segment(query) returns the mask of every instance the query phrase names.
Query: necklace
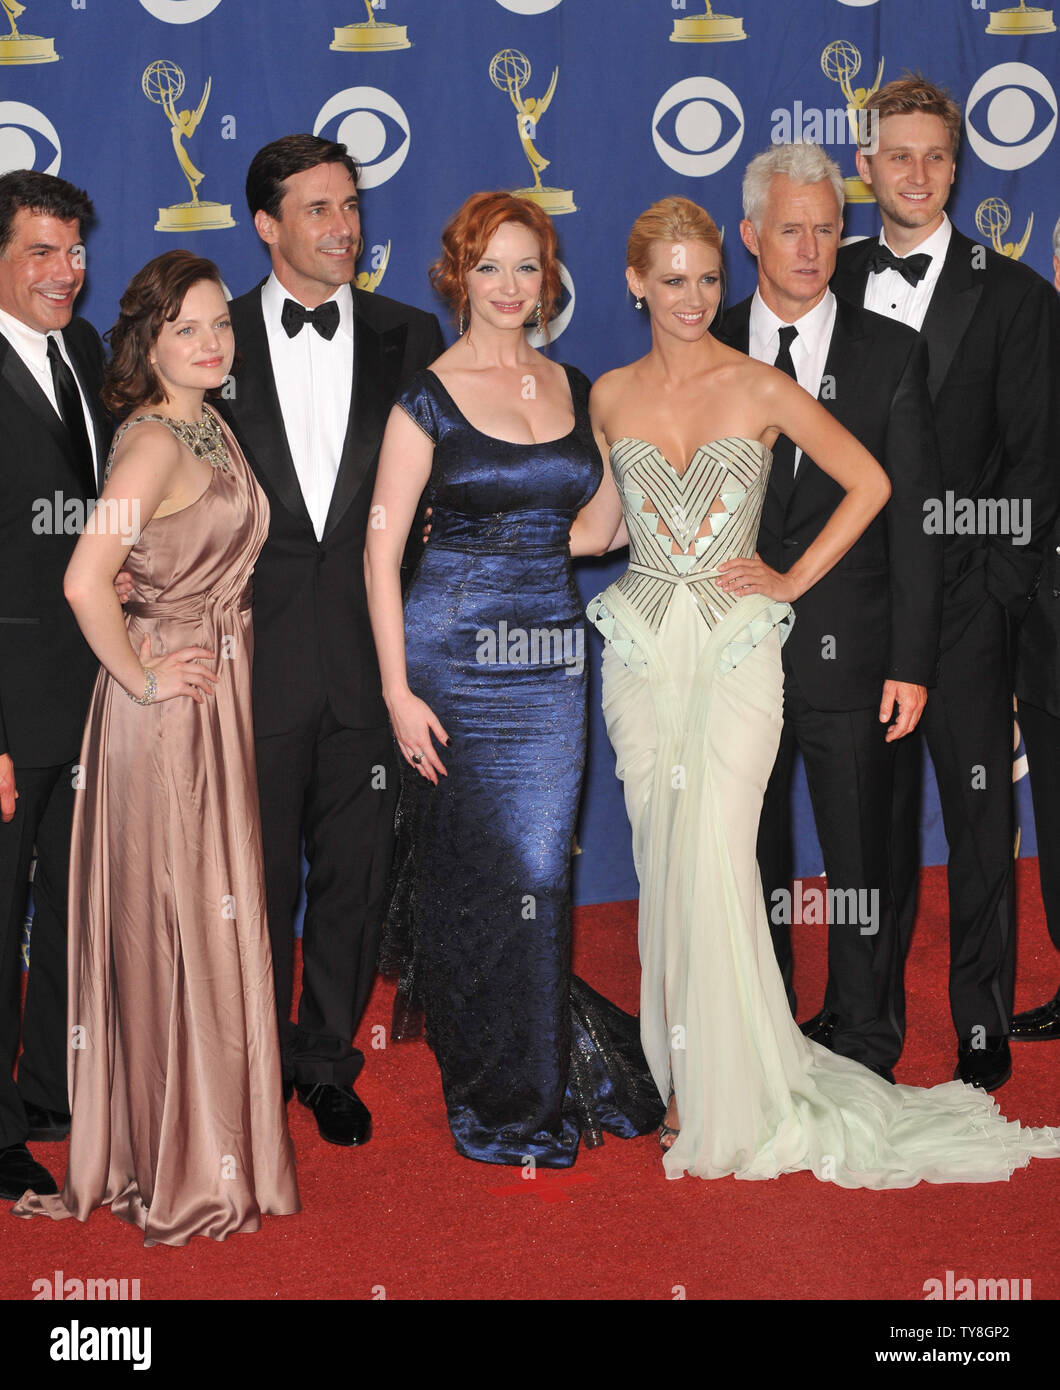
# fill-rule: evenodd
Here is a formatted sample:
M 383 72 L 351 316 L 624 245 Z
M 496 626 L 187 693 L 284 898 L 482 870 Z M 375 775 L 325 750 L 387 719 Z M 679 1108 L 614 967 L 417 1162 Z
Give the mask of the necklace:
M 219 421 L 204 408 L 199 422 L 188 422 L 155 413 L 138 414 L 125 421 L 115 433 L 103 481 L 109 480 L 115 450 L 120 439 L 130 427 L 142 421 L 162 423 L 199 459 L 209 463 L 211 467 L 227 474 L 230 470 L 230 460 Z
M 204 408 L 200 421 L 192 423 L 169 417 L 150 415 L 138 417 L 149 420 L 157 420 L 166 424 L 197 458 L 209 463 L 215 469 L 219 468 L 225 473 L 229 472 L 229 457 L 220 425 L 217 419 Z

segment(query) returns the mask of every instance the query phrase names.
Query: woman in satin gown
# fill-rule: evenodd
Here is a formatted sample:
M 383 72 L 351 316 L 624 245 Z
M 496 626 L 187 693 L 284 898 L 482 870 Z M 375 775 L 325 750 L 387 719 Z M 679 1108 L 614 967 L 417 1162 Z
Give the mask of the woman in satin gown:
M 536 204 L 502 193 L 474 194 L 448 225 L 433 279 L 463 321 L 460 339 L 398 397 L 382 446 L 366 559 L 369 606 L 386 700 L 403 765 L 396 885 L 388 916 L 388 951 L 403 940 L 401 1001 L 422 1006 L 427 1036 L 439 1063 L 451 1131 L 459 1153 L 484 1162 L 565 1167 L 575 1160 L 580 1134 L 596 1145 L 604 1128 L 625 1138 L 651 1130 L 662 1117 L 633 1020 L 570 975 L 570 859 L 585 756 L 586 721 L 585 627 L 569 566 L 571 520 L 597 488 L 602 466 L 588 420 L 588 381 L 576 369 L 555 365 L 528 346 L 524 325 L 547 323 L 559 291 L 555 231 Z M 399 573 L 402 551 L 425 486 L 433 509 L 433 531 L 402 608 Z
M 300 1210 L 283 1102 L 266 916 L 251 714 L 251 574 L 268 529 L 268 505 L 234 439 L 203 397 L 221 385 L 233 361 L 233 336 L 218 270 L 186 251 L 171 251 L 151 262 L 133 278 L 123 297 L 103 393 L 108 408 L 129 414 L 115 436 L 102 499 L 69 564 L 64 589 L 86 638 L 102 665 L 91 702 L 80 759 L 84 781 L 76 802 L 71 848 L 69 980 L 71 1139 L 62 1197 L 26 1195 L 15 1212 L 85 1219 L 101 1203 L 143 1231 L 145 1246 L 258 1230 L 262 1213 L 287 1214 Z M 124 618 L 112 582 L 123 567 L 135 584 Z
M 589 606 L 589 615 L 604 637 L 603 706 L 633 833 L 633 855 L 640 883 L 641 1022 L 644 1050 L 668 1114 L 661 1132 L 666 1176 L 767 1178 L 804 1168 L 841 1186 L 880 1188 L 1005 1178 L 1033 1155 L 1060 1156 L 1060 1130 L 1030 1130 L 1004 1120 L 989 1094 L 955 1081 L 928 1090 L 897 1085 L 803 1037 L 791 1015 L 772 947 L 756 860 L 756 839 L 764 790 L 777 752 L 782 716 L 781 643 L 793 616 L 789 606 L 847 551 L 889 496 L 887 477 L 857 441 L 786 375 L 716 342 L 708 331 L 722 293 L 721 241 L 711 217 L 689 200 L 670 197 L 648 209 L 635 223 L 628 246 L 628 285 L 651 319 L 652 345 L 647 357 L 603 376 L 593 388 L 590 410 L 597 438 L 611 471 L 571 532 L 577 548 L 601 553 L 629 537 L 630 568 Z M 787 435 L 845 489 L 846 495 L 820 534 L 785 575 L 771 571 L 754 552 L 774 441 Z

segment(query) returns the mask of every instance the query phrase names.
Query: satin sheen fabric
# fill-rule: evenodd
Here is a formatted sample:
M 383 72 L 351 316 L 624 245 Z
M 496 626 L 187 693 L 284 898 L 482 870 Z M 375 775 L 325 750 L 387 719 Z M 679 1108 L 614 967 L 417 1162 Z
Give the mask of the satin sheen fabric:
M 76 799 L 70 871 L 69 1003 L 72 1128 L 63 1197 L 24 1197 L 14 1213 L 85 1219 L 101 1203 L 144 1232 L 144 1244 L 184 1245 L 195 1234 L 217 1239 L 259 1229 L 262 1214 L 290 1214 L 300 1209 L 283 1101 L 265 903 L 251 712 L 251 573 L 268 528 L 268 506 L 231 434 L 225 429 L 230 471 L 214 468 L 207 489 L 188 508 L 148 522 L 125 564 L 135 583 L 135 600 L 127 605 L 129 639 L 136 650 L 147 633 L 155 656 L 194 644 L 214 651 L 220 682 L 202 705 L 185 696 L 140 708 L 104 670 L 99 671 L 80 753 L 84 785 Z
M 679 480 L 686 496 L 704 492 L 697 477 L 727 455 L 734 475 L 716 484 L 729 516 L 708 522 L 715 541 L 695 548 L 699 559 L 692 572 L 642 519 L 669 514 L 658 498 L 660 469 L 670 468 L 658 450 L 639 441 L 617 441 L 611 459 L 631 538 L 631 559 L 671 591 L 656 629 L 621 579 L 589 606 L 609 627 L 603 666 L 603 708 L 632 827 L 634 858 L 640 882 L 641 1024 L 644 1049 L 661 1096 L 676 1091 L 681 1133 L 663 1159 L 667 1177 L 764 1179 L 803 1169 L 843 1187 L 899 1188 L 927 1182 L 981 1182 L 1005 1179 L 1033 1156 L 1060 1157 L 1060 1129 L 1030 1129 L 1005 1120 L 989 1093 L 953 1081 L 928 1089 L 891 1085 L 875 1073 L 804 1038 L 791 1014 L 770 937 L 756 859 L 756 841 L 762 801 L 780 738 L 782 688 L 779 606 L 760 594 L 724 603 L 710 601 L 706 584 L 684 579 L 716 565 L 725 536 L 745 538 L 735 553 L 752 554 L 764 490 L 746 477 L 747 444 L 756 449 L 764 477 L 769 452 L 753 441 L 720 440 L 699 450 Z M 689 522 L 694 536 L 714 509 L 709 488 Z
M 434 788 L 403 761 L 396 884 L 388 917 L 385 962 L 403 969 L 399 1006 L 423 1005 L 427 1036 L 440 1066 L 451 1133 L 459 1153 L 484 1162 L 567 1167 L 574 1161 L 581 1136 L 591 1145 L 602 1142 L 601 1128 L 627 1138 L 653 1129 L 663 1115 L 640 1049 L 636 1021 L 570 975 L 570 861 L 585 758 L 586 723 L 585 625 L 569 562 L 569 529 L 575 513 L 595 491 L 602 470 L 587 414 L 588 380 L 567 367 L 576 424 L 564 438 L 541 444 L 513 444 L 481 433 L 468 423 L 434 373 L 417 375 L 397 402 L 436 444 L 428 497 L 434 509 L 432 536 L 407 594 L 405 624 L 409 686 L 430 705 L 451 738 L 438 752 L 448 774 Z

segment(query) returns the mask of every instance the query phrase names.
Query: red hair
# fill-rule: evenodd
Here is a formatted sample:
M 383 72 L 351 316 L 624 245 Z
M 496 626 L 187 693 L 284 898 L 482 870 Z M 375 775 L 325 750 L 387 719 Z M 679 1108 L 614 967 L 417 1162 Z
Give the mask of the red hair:
M 541 321 L 546 324 L 552 317 L 561 289 L 557 253 L 557 237 L 551 219 L 535 202 L 506 192 L 481 192 L 470 196 L 445 227 L 442 237 L 442 255 L 429 271 L 431 283 L 449 305 L 455 318 L 466 311 L 468 301 L 467 276 L 482 257 L 490 240 L 501 226 L 510 222 L 524 226 L 536 236 L 539 244 L 542 273 L 541 298 Z

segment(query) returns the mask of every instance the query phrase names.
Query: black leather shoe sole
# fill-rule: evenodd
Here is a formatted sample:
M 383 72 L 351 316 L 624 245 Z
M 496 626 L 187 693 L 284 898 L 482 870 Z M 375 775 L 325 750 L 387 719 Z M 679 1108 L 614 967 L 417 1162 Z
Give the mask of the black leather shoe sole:
M 16 1201 L 30 1188 L 39 1195 L 55 1194 L 59 1191 L 54 1180 L 45 1168 L 34 1160 L 23 1143 L 0 1150 L 0 1199 Z
M 1045 1005 L 1013 1016 L 1010 1031 L 1010 1038 L 1018 1041 L 1047 1040 L 1060 1040 L 1060 1001 L 1054 999 Z
M 957 1064 L 953 1078 L 989 1092 L 999 1088 L 1009 1080 L 1012 1074 L 1011 1054 L 1006 1040 L 1000 1047 L 989 1047 L 985 1049 L 973 1049 L 962 1044 L 959 1048 Z
M 799 1026 L 804 1036 L 826 1047 L 830 1045 L 838 1020 L 836 1015 L 827 1011 L 822 1011 L 807 1020 Z

